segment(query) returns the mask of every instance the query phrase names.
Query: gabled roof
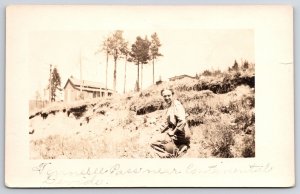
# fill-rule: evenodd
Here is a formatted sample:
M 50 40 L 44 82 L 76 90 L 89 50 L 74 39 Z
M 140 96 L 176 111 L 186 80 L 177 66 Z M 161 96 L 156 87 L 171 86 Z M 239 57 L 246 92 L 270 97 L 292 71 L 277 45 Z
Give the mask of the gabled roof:
M 194 78 L 196 78 L 185 74 L 183 75 L 175 76 L 168 79 L 171 81 L 173 81 L 177 79 L 181 79 L 185 77 Z
M 84 80 L 82 80 L 82 84 L 83 90 L 94 91 L 99 91 L 100 89 L 104 89 L 105 91 L 105 85 L 101 83 L 97 82 L 90 81 Z M 76 89 L 80 90 L 81 82 L 80 80 L 75 78 L 72 75 L 67 81 L 64 87 L 64 89 L 65 89 L 68 83 L 69 82 L 70 82 L 72 86 Z M 107 89 L 107 90 L 112 91 L 111 89 Z

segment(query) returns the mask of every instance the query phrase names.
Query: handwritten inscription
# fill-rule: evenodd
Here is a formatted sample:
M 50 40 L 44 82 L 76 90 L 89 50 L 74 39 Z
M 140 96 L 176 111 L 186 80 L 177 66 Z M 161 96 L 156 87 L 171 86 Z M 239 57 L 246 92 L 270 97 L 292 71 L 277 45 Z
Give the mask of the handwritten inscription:
M 173 167 L 167 168 L 157 167 L 149 168 L 139 167 L 129 168 L 118 163 L 112 165 L 108 167 L 85 167 L 81 168 L 79 167 L 75 169 L 62 170 L 56 169 L 54 164 L 50 163 L 41 163 L 33 167 L 32 171 L 41 177 L 42 183 L 47 185 L 80 186 L 104 186 L 108 184 L 114 177 L 118 177 L 128 175 L 142 176 L 149 175 L 177 175 L 181 174 L 192 175 L 199 175 L 204 174 L 208 175 L 221 174 L 242 174 L 251 173 L 249 174 L 258 173 L 268 173 L 273 170 L 272 166 L 268 163 L 264 164 L 250 164 L 242 168 L 240 167 L 227 167 L 220 163 L 200 167 L 193 163 L 183 166 L 177 168 Z
M 40 173 L 38 174 L 42 174 L 46 166 L 52 164 L 50 163 L 40 163 L 39 165 L 32 168 L 33 171 L 36 171 Z

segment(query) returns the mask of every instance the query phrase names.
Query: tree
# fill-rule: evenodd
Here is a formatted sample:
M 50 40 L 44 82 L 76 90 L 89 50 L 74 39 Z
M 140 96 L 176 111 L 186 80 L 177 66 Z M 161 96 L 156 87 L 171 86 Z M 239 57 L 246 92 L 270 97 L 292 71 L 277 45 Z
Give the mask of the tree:
M 249 68 L 249 63 L 246 59 L 243 63 L 242 69 L 245 70 Z
M 104 51 L 106 55 L 106 76 L 105 87 L 106 87 L 105 89 L 107 90 L 107 84 L 108 80 L 107 82 L 108 74 L 108 63 L 110 52 L 110 44 L 111 42 L 109 37 L 107 37 L 104 41 L 102 47 L 100 51 Z
M 113 83 L 113 87 L 114 91 L 116 91 L 116 87 L 117 67 L 117 61 L 121 56 L 122 54 L 121 49 L 124 47 L 125 41 L 123 37 L 123 31 L 119 30 L 116 30 L 108 40 L 108 44 L 107 42 L 108 48 L 108 54 L 112 56 L 113 56 L 114 62 L 114 71 L 113 76 L 114 78 Z
M 130 53 L 129 52 L 130 57 L 128 60 L 128 61 L 133 62 L 137 65 L 137 91 L 140 91 L 139 78 L 139 65 L 142 64 L 147 64 L 150 59 L 149 50 L 150 45 L 151 43 L 146 39 L 148 38 L 142 39 L 139 35 L 136 39 L 135 43 L 133 44 L 132 45 Z
M 148 64 L 148 62 L 151 58 L 149 57 L 151 57 L 149 51 L 150 53 L 150 47 L 151 43 L 148 39 L 146 35 L 144 41 L 143 39 L 144 43 L 144 47 L 146 52 L 145 53 L 147 52 L 148 54 L 147 53 L 148 58 L 146 62 L 145 63 L 141 63 L 141 82 L 140 86 L 141 84 L 141 90 L 143 87 L 143 66 L 144 64 Z
M 154 66 L 155 60 L 158 58 L 156 57 L 164 56 L 160 53 L 159 52 L 159 47 L 161 47 L 161 45 L 160 41 L 156 32 L 155 33 L 151 35 L 151 39 L 150 54 L 152 62 L 153 68 L 153 85 L 155 82 L 155 73 L 154 68 L 155 70 Z
M 235 59 L 234 64 L 232 67 L 232 70 L 238 71 L 239 69 L 239 67 L 237 61 Z
M 125 65 L 124 78 L 124 88 L 123 93 L 127 92 L 126 91 L 126 72 L 127 64 L 129 53 L 128 42 L 124 42 L 124 43 L 121 48 L 120 50 L 123 56 L 124 56 L 125 62 L 124 67 Z
M 50 90 L 49 90 L 51 98 L 51 102 L 57 100 L 55 99 L 56 97 L 56 91 L 61 85 L 61 80 L 60 76 L 56 67 L 55 66 L 51 74 L 49 86 Z

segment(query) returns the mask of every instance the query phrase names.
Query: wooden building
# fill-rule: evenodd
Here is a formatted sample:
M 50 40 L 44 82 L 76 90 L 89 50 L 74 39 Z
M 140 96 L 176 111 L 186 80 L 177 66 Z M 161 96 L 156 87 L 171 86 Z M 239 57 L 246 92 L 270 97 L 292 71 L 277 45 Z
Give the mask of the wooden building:
M 64 87 L 64 100 L 65 102 L 69 102 L 86 99 L 97 98 L 103 97 L 106 96 L 110 96 L 112 95 L 114 91 L 109 89 L 106 90 L 104 84 L 98 82 L 94 82 L 85 80 L 82 80 L 82 81 L 71 76 L 67 81 Z

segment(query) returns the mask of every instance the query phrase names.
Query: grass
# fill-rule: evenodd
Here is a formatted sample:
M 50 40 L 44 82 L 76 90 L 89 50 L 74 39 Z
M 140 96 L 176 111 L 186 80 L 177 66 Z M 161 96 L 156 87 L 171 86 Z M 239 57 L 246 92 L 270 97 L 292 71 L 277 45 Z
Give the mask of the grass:
M 161 88 L 172 87 L 175 91 L 175 97 L 184 105 L 187 115 L 187 120 L 193 134 L 191 138 L 191 147 L 183 157 L 218 157 L 222 158 L 241 157 L 255 157 L 255 111 L 254 68 L 237 71 L 230 71 L 224 72 L 218 71 L 201 73 L 196 79 L 187 78 L 152 86 L 142 92 L 85 101 L 73 104 L 56 103 L 30 115 L 30 121 L 36 132 L 31 135 L 31 158 L 42 158 L 46 159 L 65 158 L 135 158 L 156 157 L 149 146 L 152 138 L 157 133 L 156 129 L 164 120 L 164 103 L 160 94 Z M 71 125 L 61 125 L 61 131 L 69 131 L 65 134 L 53 133 L 50 122 L 55 122 L 59 115 L 69 119 Z M 37 129 L 36 126 L 45 126 L 45 130 Z M 43 120 L 38 119 L 44 114 L 48 116 Z M 45 123 L 42 125 L 34 124 L 37 122 Z M 43 134 L 40 138 L 38 133 Z

